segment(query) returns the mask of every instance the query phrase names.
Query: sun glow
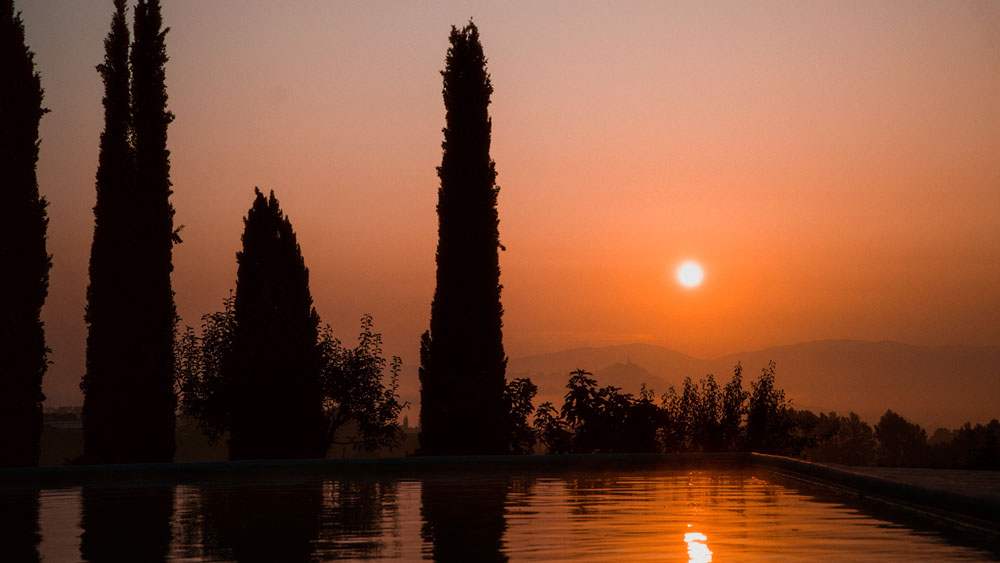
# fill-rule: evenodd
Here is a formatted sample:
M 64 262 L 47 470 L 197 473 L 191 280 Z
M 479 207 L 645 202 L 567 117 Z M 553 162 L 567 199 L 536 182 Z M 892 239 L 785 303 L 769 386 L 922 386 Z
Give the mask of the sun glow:
M 703 270 L 699 264 L 693 261 L 686 261 L 680 265 L 677 271 L 677 279 L 684 287 L 692 288 L 700 285 L 703 280 L 704 276 Z

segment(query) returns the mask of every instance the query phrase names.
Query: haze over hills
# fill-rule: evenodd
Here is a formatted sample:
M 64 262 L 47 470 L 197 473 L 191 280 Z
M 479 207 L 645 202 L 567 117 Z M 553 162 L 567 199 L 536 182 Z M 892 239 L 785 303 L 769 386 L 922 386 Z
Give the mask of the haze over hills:
M 1000 346 L 975 347 L 967 346 L 928 347 L 891 342 L 874 342 L 851 340 L 823 340 L 737 353 L 713 359 L 695 358 L 666 348 L 645 344 L 573 349 L 547 354 L 510 359 L 507 377 L 530 377 L 539 387 L 538 404 L 547 400 L 560 406 L 569 371 L 580 368 L 593 372 L 600 385 L 615 385 L 635 394 L 643 381 L 659 395 L 671 385 L 679 387 L 685 376 L 696 380 L 711 372 L 721 385 L 730 379 L 734 364 L 742 361 L 746 388 L 770 359 L 777 363 L 776 380 L 796 407 L 825 412 L 833 410 L 843 414 L 853 410 L 872 424 L 889 408 L 920 424 L 930 432 L 941 426 L 953 428 L 967 421 L 984 423 L 1000 414 Z

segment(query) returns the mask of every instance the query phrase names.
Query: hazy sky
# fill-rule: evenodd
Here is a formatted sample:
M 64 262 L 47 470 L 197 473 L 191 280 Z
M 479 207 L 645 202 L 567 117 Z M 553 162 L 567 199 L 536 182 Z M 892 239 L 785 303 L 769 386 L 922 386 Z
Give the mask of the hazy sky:
M 176 217 L 185 242 L 174 249 L 174 286 L 181 323 L 196 325 L 233 289 L 243 219 L 257 187 L 274 190 L 299 235 L 318 312 L 348 342 L 354 341 L 362 313 L 371 312 L 390 352 L 415 363 L 420 333 L 428 326 L 435 271 L 436 205 L 442 122 L 441 75 L 450 25 L 477 22 L 493 79 L 493 154 L 498 170 L 505 346 L 512 357 L 580 345 L 650 342 L 702 357 L 821 338 L 891 339 L 916 344 L 1000 344 L 1000 3 L 988 1 L 806 2 L 296 2 L 167 0 L 168 106 L 177 116 L 169 131 Z M 54 404 L 79 403 L 78 381 L 84 370 L 84 312 L 99 134 L 102 129 L 101 84 L 97 71 L 113 8 L 110 1 L 30 0 L 18 2 L 46 93 L 39 170 L 40 191 L 50 200 L 49 248 L 55 259 L 44 317 L 53 362 L 44 388 Z M 698 259 L 706 270 L 705 284 L 691 291 L 676 284 L 673 271 L 682 259 Z

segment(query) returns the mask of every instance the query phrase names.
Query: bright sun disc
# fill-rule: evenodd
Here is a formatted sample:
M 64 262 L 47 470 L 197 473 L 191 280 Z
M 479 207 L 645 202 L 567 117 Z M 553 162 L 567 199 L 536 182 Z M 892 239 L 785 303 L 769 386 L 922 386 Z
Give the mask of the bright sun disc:
M 677 277 L 679 282 L 686 287 L 694 287 L 699 285 L 702 281 L 704 277 L 703 271 L 700 265 L 692 261 L 687 261 L 680 265 L 677 271 Z

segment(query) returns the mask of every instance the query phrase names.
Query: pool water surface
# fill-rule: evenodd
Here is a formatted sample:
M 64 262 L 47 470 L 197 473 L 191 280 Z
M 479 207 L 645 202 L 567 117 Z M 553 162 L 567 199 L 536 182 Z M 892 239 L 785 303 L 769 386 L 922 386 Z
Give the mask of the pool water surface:
M 851 499 L 795 482 L 758 468 L 740 468 L 583 471 L 531 476 L 524 472 L 446 472 L 393 480 L 383 475 L 345 479 L 306 477 L 275 480 L 225 479 L 145 486 L 104 484 L 69 488 L 0 493 L 6 508 L 4 554 L 48 561 L 312 561 L 374 559 L 396 560 L 519 561 L 585 560 L 596 561 L 815 561 L 982 561 L 998 557 L 992 546 L 964 542 L 925 527 L 906 525 L 855 506 Z

